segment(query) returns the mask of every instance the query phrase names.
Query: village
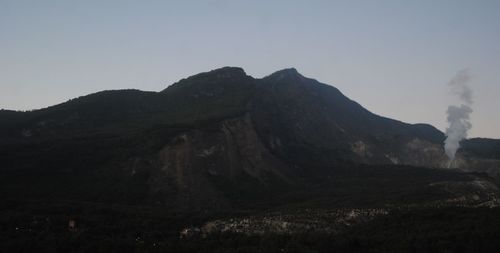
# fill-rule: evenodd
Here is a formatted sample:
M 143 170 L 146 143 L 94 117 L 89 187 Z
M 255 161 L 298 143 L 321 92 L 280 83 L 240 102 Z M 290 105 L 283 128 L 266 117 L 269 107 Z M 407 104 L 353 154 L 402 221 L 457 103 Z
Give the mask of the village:
M 305 233 L 313 231 L 319 233 L 334 234 L 338 233 L 347 227 L 369 221 L 379 216 L 388 214 L 388 210 L 383 208 L 363 209 L 355 208 L 353 209 L 345 209 L 323 210 L 308 209 L 298 212 L 287 212 L 286 214 L 281 212 L 274 212 L 261 215 L 252 216 L 241 218 L 234 218 L 210 221 L 199 227 L 194 226 L 185 228 L 180 231 L 180 238 L 200 237 L 204 238 L 210 235 L 225 233 L 232 233 L 250 235 L 260 235 L 268 233 L 275 234 L 292 234 Z

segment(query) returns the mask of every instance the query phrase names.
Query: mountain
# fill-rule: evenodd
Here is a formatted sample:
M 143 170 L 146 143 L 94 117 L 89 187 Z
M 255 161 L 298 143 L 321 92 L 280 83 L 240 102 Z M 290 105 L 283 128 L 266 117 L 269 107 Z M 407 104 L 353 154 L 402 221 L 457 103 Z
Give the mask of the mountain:
M 410 240 L 419 246 L 425 237 L 428 250 L 443 251 L 445 242 L 454 242 L 463 236 L 479 245 L 489 246 L 500 232 L 491 220 L 497 220 L 500 195 L 500 140 L 472 139 L 464 141 L 450 169 L 443 148 L 444 134 L 432 126 L 425 124 L 410 124 L 376 115 L 345 96 L 336 88 L 303 76 L 293 68 L 279 71 L 258 80 L 249 76 L 241 68 L 225 67 L 183 79 L 159 92 L 132 90 L 102 91 L 46 108 L 27 112 L 0 110 L 0 239 L 0 251 L 37 251 L 41 248 L 95 252 L 156 251 L 162 250 L 188 252 L 234 251 L 244 247 L 250 252 L 264 249 L 275 252 L 286 248 L 284 242 L 301 243 L 302 247 L 323 248 L 325 252 L 370 249 L 381 251 L 407 251 Z M 78 229 L 65 230 L 68 221 L 78 223 Z M 381 237 L 372 236 L 381 226 L 386 233 Z M 219 242 L 229 240 L 235 243 L 221 246 Z
M 442 147 L 444 134 L 432 126 L 424 124 L 409 124 L 376 115 L 345 96 L 336 88 L 303 76 L 294 69 L 284 69 L 261 79 L 251 78 L 241 68 L 225 67 L 183 79 L 160 92 L 146 92 L 134 90 L 103 91 L 43 109 L 27 112 L 0 111 L 0 151 L 3 194 L 7 196 L 17 195 L 33 197 L 80 198 L 85 200 L 139 203 L 154 203 L 179 208 L 213 208 L 217 210 L 237 206 L 248 206 L 251 201 L 262 201 L 264 196 L 277 196 L 287 191 L 300 191 L 318 184 L 327 184 L 324 180 L 342 174 L 350 178 L 349 170 L 369 172 L 368 166 L 395 166 L 394 170 L 383 169 L 384 173 L 400 173 L 401 167 L 408 166 L 435 168 L 447 166 L 447 160 Z M 495 177 L 500 166 L 497 140 L 471 140 L 466 142 L 457 162 L 461 169 L 470 172 L 486 172 Z
M 444 158 L 439 147 L 444 139 L 444 135 L 432 126 L 422 124 L 412 125 L 375 115 L 358 104 L 344 96 L 338 89 L 304 77 L 294 69 L 287 69 L 275 73 L 263 79 L 258 89 L 260 93 L 257 97 L 258 101 L 255 113 L 261 120 L 256 124 L 261 132 L 279 133 L 287 142 L 284 146 L 291 149 L 292 156 L 300 155 L 306 153 L 306 157 L 316 156 L 311 160 L 319 162 L 324 159 L 336 159 L 347 160 L 365 163 L 426 165 L 427 161 L 432 161 L 433 165 L 439 164 Z M 415 151 L 421 151 L 414 145 L 425 145 L 437 149 L 435 153 L 429 154 L 422 152 L 415 155 Z M 418 156 L 436 156 L 429 159 L 422 159 Z M 327 165 L 333 161 L 327 160 L 323 165 Z M 318 150 L 323 153 L 309 154 Z M 271 126 L 265 126 L 265 122 L 270 122 Z M 262 125 L 269 129 L 260 129 Z

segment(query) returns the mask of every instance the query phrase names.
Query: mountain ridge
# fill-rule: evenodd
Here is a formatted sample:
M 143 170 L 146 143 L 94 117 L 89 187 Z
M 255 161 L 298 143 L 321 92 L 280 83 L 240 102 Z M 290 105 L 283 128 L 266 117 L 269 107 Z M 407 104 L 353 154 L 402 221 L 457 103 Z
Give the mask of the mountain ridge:
M 405 123 L 376 115 L 341 93 L 337 88 L 303 76 L 293 68 L 281 70 L 259 80 L 249 76 L 240 68 L 226 67 L 185 78 L 159 92 L 144 92 L 136 90 L 105 91 L 78 98 L 62 104 L 35 111 L 23 113 L 2 112 L 7 117 L 0 117 L 0 173 L 4 179 L 4 194 L 76 196 L 89 200 L 157 203 L 180 208 L 211 208 L 220 209 L 260 202 L 290 191 L 306 197 L 305 189 L 318 185 L 324 185 L 340 175 L 351 178 L 349 171 L 361 167 L 362 174 L 371 173 L 369 168 L 382 166 L 384 173 L 393 173 L 402 168 L 444 168 L 448 163 L 442 145 L 444 134 L 430 125 Z M 500 156 L 493 141 L 485 147 L 477 143 L 459 152 L 456 166 L 467 173 L 485 172 L 495 178 L 499 178 Z M 67 190 L 58 194 L 51 190 L 56 186 Z M 37 187 L 48 191 L 43 194 Z M 476 176 L 464 176 L 472 180 Z
M 171 114 L 162 120 L 155 116 L 150 120 L 162 124 L 175 122 L 171 118 L 179 117 L 179 123 L 183 124 L 181 118 L 189 113 L 188 117 L 210 120 L 211 117 L 221 118 L 239 115 L 249 111 L 251 100 L 255 100 L 253 92 L 267 89 L 271 92 L 267 86 L 286 85 L 277 92 L 287 95 L 289 100 L 300 98 L 303 92 L 316 99 L 323 100 L 323 107 L 328 106 L 332 108 L 343 107 L 337 111 L 331 111 L 338 115 L 336 121 L 358 121 L 353 124 L 346 126 L 357 128 L 374 123 L 379 128 L 392 128 L 387 131 L 394 131 L 399 127 L 405 127 L 417 137 L 430 140 L 434 143 L 442 143 L 445 137 L 443 133 L 431 125 L 423 123 L 411 124 L 389 118 L 372 113 L 356 102 L 343 95 L 337 88 L 303 76 L 294 68 L 288 68 L 280 70 L 260 79 L 256 79 L 247 75 L 241 67 L 223 67 L 214 70 L 198 74 L 182 79 L 159 92 L 143 91 L 134 89 L 101 91 L 77 98 L 60 104 L 37 110 L 26 112 L 3 110 L 0 114 L 0 128 L 26 127 L 21 125 L 26 122 L 39 120 L 36 124 L 47 124 L 44 120 L 38 119 L 56 114 L 70 122 L 75 121 L 70 118 L 82 118 L 86 122 L 91 118 L 95 118 L 102 114 L 101 119 L 93 119 L 103 121 L 107 118 L 126 121 L 134 114 Z M 204 98 L 211 100 L 216 100 L 212 108 L 203 100 L 198 108 L 194 105 Z M 176 112 L 182 107 L 192 109 L 191 112 Z M 225 111 L 220 115 L 209 115 L 216 110 Z M 217 93 L 228 93 L 227 97 L 219 98 Z M 240 84 L 245 87 L 241 92 Z

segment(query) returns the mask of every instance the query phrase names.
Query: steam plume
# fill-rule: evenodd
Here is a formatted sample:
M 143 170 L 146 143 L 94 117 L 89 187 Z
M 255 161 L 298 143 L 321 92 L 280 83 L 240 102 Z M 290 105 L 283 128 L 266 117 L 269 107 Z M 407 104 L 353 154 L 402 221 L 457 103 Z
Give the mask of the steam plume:
M 455 157 L 457 151 L 460 146 L 460 141 L 467 138 L 467 132 L 472 128 L 472 124 L 470 122 L 470 114 L 473 112 L 471 107 L 473 102 L 472 97 L 472 91 L 468 85 L 470 78 L 469 72 L 465 69 L 460 71 L 453 77 L 449 83 L 452 93 L 458 96 L 461 104 L 460 106 L 450 105 L 447 110 L 447 120 L 450 126 L 446 129 L 445 152 L 450 160 L 449 166 L 450 166 Z

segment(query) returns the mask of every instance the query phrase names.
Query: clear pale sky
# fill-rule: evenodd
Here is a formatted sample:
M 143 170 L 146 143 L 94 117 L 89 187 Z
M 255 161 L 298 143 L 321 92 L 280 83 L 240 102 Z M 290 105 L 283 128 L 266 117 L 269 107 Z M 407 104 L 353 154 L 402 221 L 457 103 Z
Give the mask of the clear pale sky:
M 456 0 L 334 1 L 257 1 L 220 0 L 192 1 L 112 1 L 0 0 L 0 108 L 22 110 L 41 108 L 101 90 L 131 88 L 158 91 L 180 79 L 201 72 L 224 66 L 238 66 L 254 77 L 262 77 L 282 68 L 294 67 L 302 74 L 337 87 L 346 95 L 375 113 L 411 123 L 430 123 L 444 131 L 446 127 L 445 112 L 449 104 L 455 102 L 447 84 L 457 71 L 468 67 L 473 76 L 470 84 L 474 93 L 471 136 L 500 138 L 500 1 L 477 0 L 465 1 Z

